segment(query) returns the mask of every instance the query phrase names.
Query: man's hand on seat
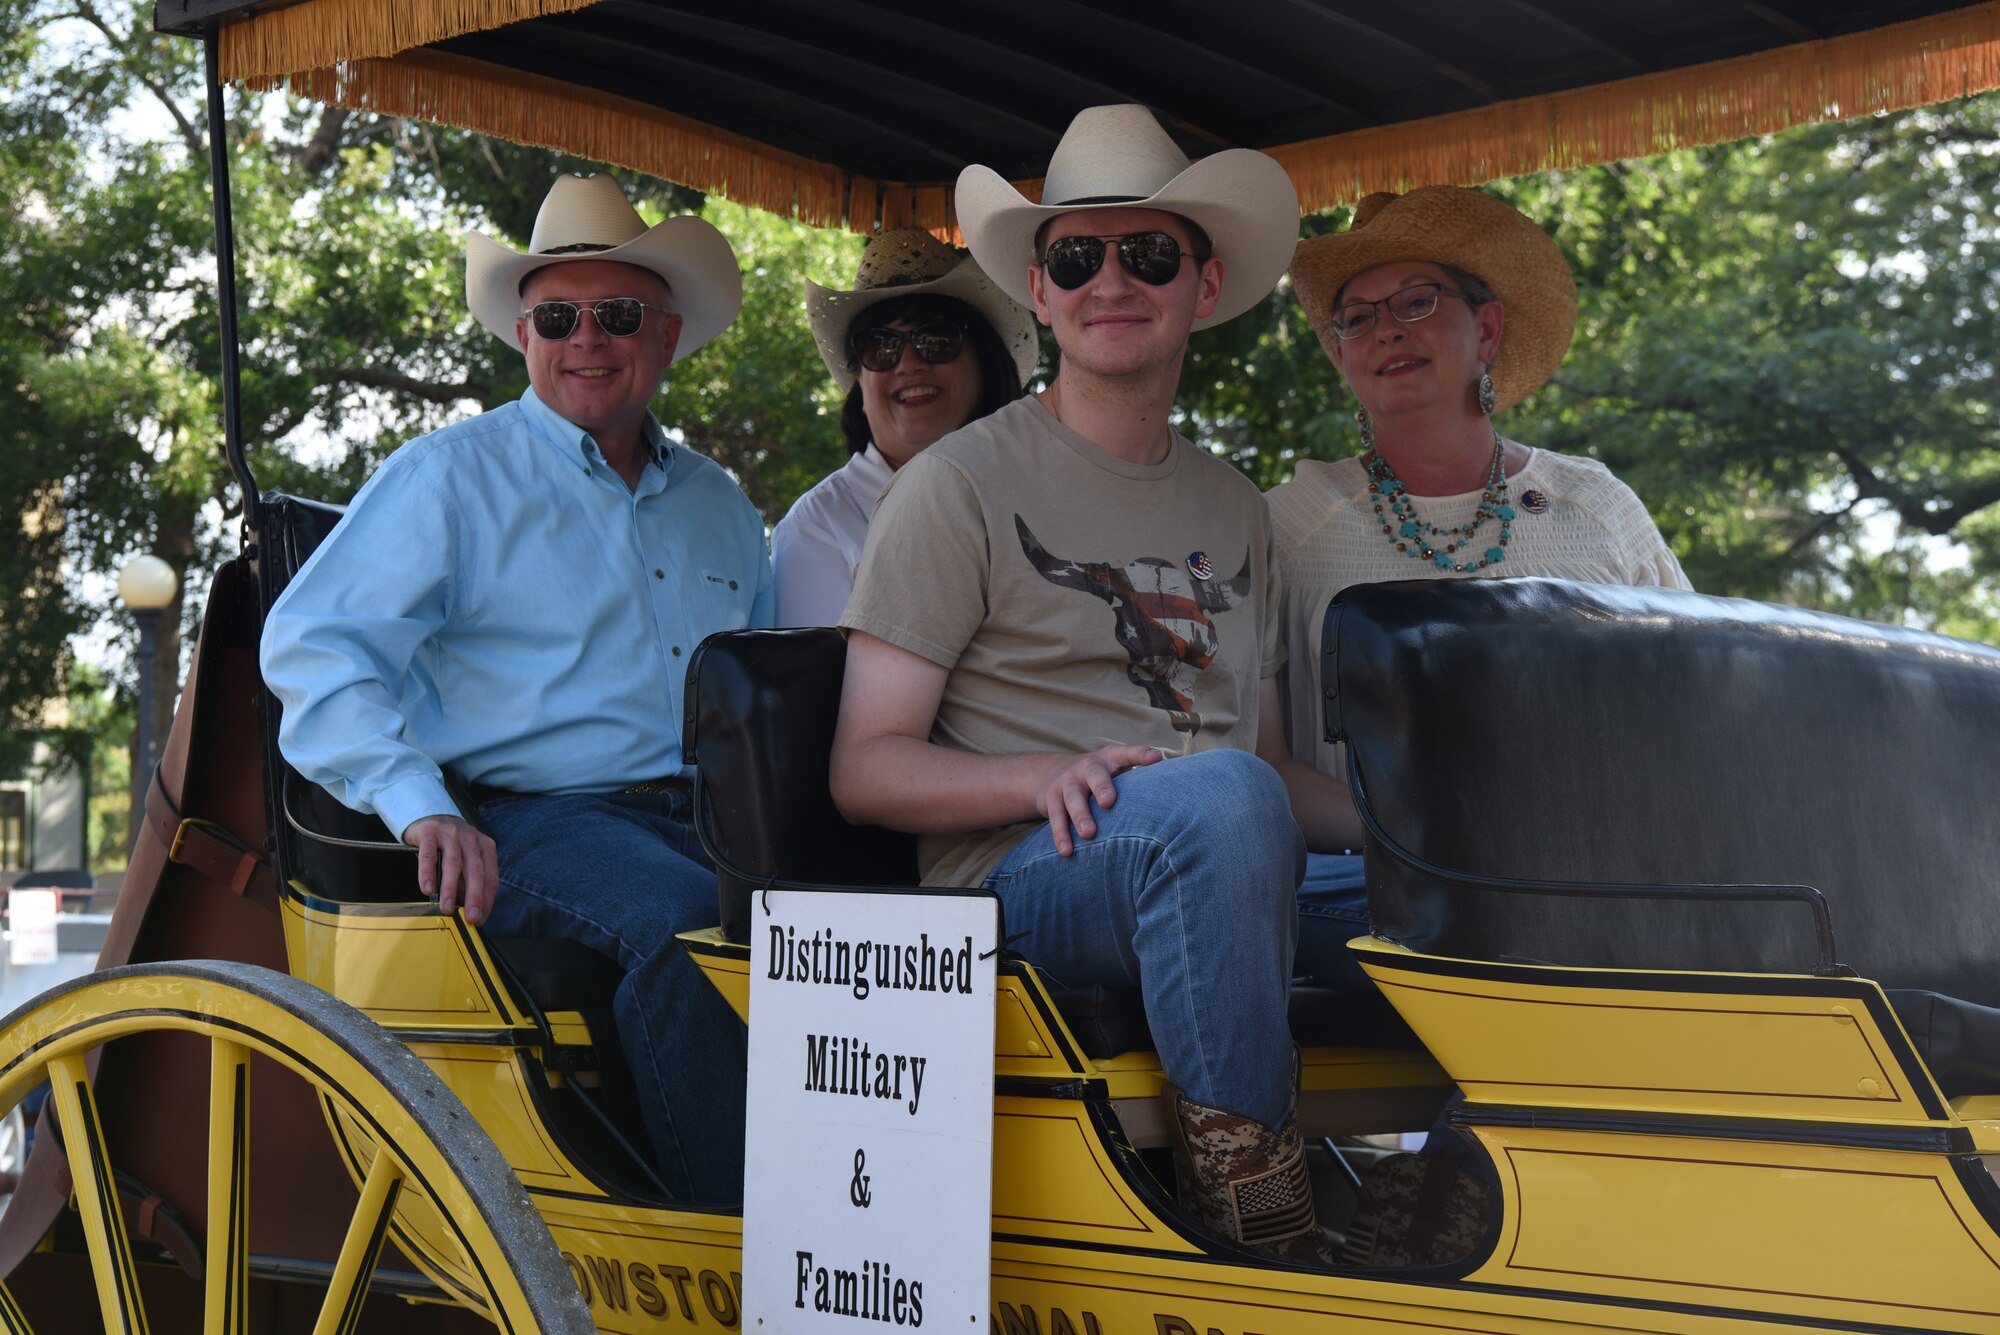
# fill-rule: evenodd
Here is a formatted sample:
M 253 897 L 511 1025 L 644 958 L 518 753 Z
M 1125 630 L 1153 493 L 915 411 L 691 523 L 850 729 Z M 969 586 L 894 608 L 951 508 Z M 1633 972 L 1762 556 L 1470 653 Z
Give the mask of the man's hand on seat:
M 476 925 L 486 920 L 498 886 L 497 851 L 494 840 L 458 816 L 436 815 L 415 820 L 403 831 L 403 841 L 418 849 L 418 881 L 424 896 L 436 899 L 441 913 L 449 914 L 462 903 L 466 920 Z

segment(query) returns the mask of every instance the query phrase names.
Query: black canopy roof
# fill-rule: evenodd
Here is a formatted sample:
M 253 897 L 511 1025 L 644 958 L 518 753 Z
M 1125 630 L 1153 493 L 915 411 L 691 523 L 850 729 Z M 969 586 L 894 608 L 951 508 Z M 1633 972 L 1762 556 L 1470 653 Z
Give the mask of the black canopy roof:
M 885 182 L 949 181 L 964 164 L 982 162 L 1012 177 L 1036 177 L 1070 117 L 1083 106 L 1128 101 L 1150 104 L 1193 157 L 1225 147 L 1273 148 L 1857 34 L 1946 12 L 1995 9 L 1945 0 L 1480 0 L 953 0 L 946 4 L 888 0 L 603 0 L 579 11 L 535 17 L 430 43 L 430 48 L 616 95 L 800 156 Z M 209 0 L 159 0 L 155 21 L 163 31 L 191 34 L 278 6 Z

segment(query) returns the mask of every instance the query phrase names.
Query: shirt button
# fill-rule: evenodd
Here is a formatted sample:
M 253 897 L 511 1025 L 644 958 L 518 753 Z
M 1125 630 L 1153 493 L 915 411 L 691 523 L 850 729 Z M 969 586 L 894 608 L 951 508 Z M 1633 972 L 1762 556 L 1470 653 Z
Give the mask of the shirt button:
M 664 571 L 661 569 L 655 569 L 653 573 L 654 573 L 656 579 L 664 579 Z
M 679 645 L 672 646 L 671 652 L 675 656 L 680 656 L 682 651 Z
M 734 580 L 729 580 L 728 585 L 729 589 L 733 591 L 737 590 L 739 584 Z

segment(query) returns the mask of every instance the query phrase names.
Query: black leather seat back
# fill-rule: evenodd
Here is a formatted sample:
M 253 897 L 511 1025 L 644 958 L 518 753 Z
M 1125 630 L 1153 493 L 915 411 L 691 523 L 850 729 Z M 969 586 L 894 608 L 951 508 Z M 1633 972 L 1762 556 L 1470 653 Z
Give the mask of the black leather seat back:
M 1344 735 L 1373 813 L 1389 840 L 1437 868 L 1546 882 L 1803 883 L 1825 892 L 1842 962 L 1876 981 L 2000 1006 L 2000 819 L 2000 650 L 1797 609 L 1678 592 L 1524 579 L 1407 582 L 1350 588 L 1328 609 L 1322 679 L 1330 737 Z M 1376 931 L 1413 948 L 1449 955 L 1602 966 L 1809 971 L 1815 958 L 1811 917 L 1797 904 L 1649 903 L 1497 893 L 1424 872 L 1371 842 L 1367 876 Z
M 290 496 L 277 491 L 262 496 L 263 523 L 261 568 L 265 576 L 266 611 L 344 515 L 347 506 Z
M 352 901 L 402 902 L 415 895 L 414 861 L 378 818 L 353 811 L 296 773 L 278 751 L 277 734 L 281 711 L 275 699 L 266 699 L 264 721 L 268 784 L 276 808 L 272 822 L 280 874 Z M 263 496 L 259 565 L 265 613 L 345 513 L 345 506 L 273 493 Z
M 845 822 L 830 797 L 827 776 L 845 666 L 846 640 L 833 628 L 723 632 L 706 638 L 690 659 L 685 697 L 684 757 L 699 768 L 697 822 L 704 845 L 717 864 L 722 927 L 730 940 L 747 940 L 750 894 L 767 878 L 835 886 L 916 885 L 918 877 L 914 836 Z

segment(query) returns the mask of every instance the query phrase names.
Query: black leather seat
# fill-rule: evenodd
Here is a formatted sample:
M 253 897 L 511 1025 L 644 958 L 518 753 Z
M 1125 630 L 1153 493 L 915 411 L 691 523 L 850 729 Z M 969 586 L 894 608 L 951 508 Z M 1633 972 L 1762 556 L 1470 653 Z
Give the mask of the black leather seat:
M 917 884 L 916 840 L 908 835 L 846 823 L 828 794 L 827 775 L 845 665 L 846 640 L 834 629 L 723 632 L 704 641 L 690 660 L 683 741 L 687 758 L 698 765 L 697 829 L 718 870 L 721 923 L 729 940 L 746 941 L 754 893 L 767 882 L 834 887 L 909 886 Z M 1057 1006 L 1088 1056 L 1105 1057 L 1154 1047 L 1138 992 L 1098 987 L 1051 991 Z M 1321 989 L 1295 988 L 1292 1000 L 1293 1036 L 1307 1045 L 1353 1043 L 1346 1021 L 1352 1012 Z M 1372 1036 L 1401 1045 L 1412 1043 L 1405 1030 L 1377 1019 Z
M 1414 949 L 1459 957 L 1605 967 L 1811 972 L 1839 963 L 1884 986 L 1947 1094 L 2000 1091 L 2000 918 L 1993 909 L 2000 859 L 2000 650 L 1803 610 L 1673 591 L 1517 579 L 1401 582 L 1347 589 L 1327 611 L 1321 668 L 1328 738 L 1349 743 L 1350 776 L 1374 823 L 1366 864 L 1375 931 Z M 1640 897 L 1619 897 L 1605 887 L 1652 884 Z

